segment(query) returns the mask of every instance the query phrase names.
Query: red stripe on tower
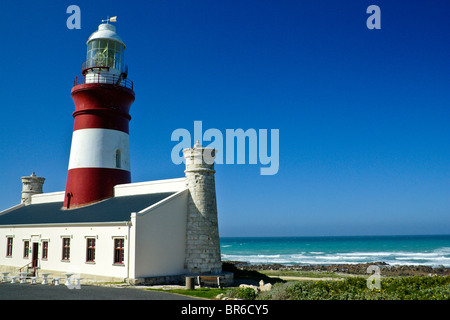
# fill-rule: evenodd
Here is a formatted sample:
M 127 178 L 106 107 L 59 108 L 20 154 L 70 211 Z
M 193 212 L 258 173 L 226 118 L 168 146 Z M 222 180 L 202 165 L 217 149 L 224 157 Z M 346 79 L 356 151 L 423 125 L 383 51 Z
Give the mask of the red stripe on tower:
M 82 68 L 84 75 L 76 77 L 71 95 L 75 105 L 74 120 L 74 126 L 69 163 L 64 204 L 63 208 L 72 209 L 84 206 L 112 197 L 115 184 L 131 183 L 130 172 L 129 135 L 130 108 L 135 98 L 132 82 L 127 79 L 127 69 L 124 63 L 124 55 L 125 45 L 117 34 L 113 25 L 108 23 L 100 25 L 97 31 L 92 34 L 87 42 L 87 59 Z

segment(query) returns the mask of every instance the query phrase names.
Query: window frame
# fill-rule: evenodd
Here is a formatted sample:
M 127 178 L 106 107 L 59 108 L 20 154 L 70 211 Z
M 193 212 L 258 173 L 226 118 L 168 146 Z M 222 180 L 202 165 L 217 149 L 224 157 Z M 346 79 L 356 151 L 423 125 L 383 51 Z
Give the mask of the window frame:
M 29 258 L 30 242 L 29 240 L 25 240 L 23 241 L 24 245 L 23 258 Z
M 123 266 L 125 263 L 124 264 L 125 258 L 125 239 L 121 237 L 119 238 L 113 238 L 114 249 L 113 254 L 113 265 Z
M 62 237 L 62 258 L 61 260 L 66 262 L 69 261 L 70 261 L 70 237 Z M 67 240 L 67 245 L 66 243 Z
M 49 241 L 45 240 L 46 241 L 42 241 L 42 248 L 41 259 L 44 260 L 48 260 L 48 245 Z
M 95 263 L 95 258 L 96 242 L 96 238 L 92 237 L 88 237 L 90 238 L 86 238 L 86 262 L 89 263 Z
M 12 257 L 13 251 L 13 236 L 7 236 L 7 242 L 6 253 L 6 257 Z
M 121 169 L 122 167 L 122 153 L 121 149 L 116 149 L 115 156 L 116 167 L 117 169 Z

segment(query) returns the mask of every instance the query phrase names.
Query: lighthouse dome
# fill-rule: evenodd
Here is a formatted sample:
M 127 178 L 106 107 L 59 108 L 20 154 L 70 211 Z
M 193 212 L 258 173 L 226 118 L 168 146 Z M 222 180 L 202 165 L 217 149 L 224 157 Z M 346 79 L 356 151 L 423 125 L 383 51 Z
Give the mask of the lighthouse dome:
M 106 23 L 104 23 L 99 25 L 98 30 L 93 33 L 92 34 L 89 38 L 87 42 L 87 44 L 92 41 L 97 39 L 101 39 L 112 40 L 119 42 L 125 47 L 125 45 L 120 36 L 116 33 L 116 29 L 114 25 Z

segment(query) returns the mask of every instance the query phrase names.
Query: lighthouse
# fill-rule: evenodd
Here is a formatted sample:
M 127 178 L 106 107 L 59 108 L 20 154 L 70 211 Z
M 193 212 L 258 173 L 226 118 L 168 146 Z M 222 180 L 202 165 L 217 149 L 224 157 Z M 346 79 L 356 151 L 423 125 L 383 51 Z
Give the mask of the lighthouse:
M 135 98 L 133 87 L 133 82 L 127 79 L 128 69 L 124 62 L 124 52 L 126 47 L 120 36 L 116 32 L 115 26 L 109 23 L 114 19 L 103 20 L 103 22 L 87 41 L 87 53 L 86 60 L 82 65 L 82 75 L 76 77 L 71 92 L 71 96 L 75 104 L 74 123 L 63 209 L 73 209 L 85 206 L 112 197 L 115 185 L 131 182 L 130 168 L 129 135 L 130 108 Z
M 39 274 L 53 274 L 56 278 L 71 274 L 73 279 L 92 281 L 125 281 L 131 284 L 184 284 L 187 279 L 197 276 L 199 281 L 211 279 L 220 286 L 233 284 L 233 273 L 222 269 L 214 160 L 218 150 L 202 146 L 199 140 L 193 147 L 182 149 L 185 160 L 184 177 L 131 183 L 129 137 L 130 108 L 135 99 L 133 84 L 129 79 L 124 59 L 125 45 L 113 26 L 114 18 L 103 21 L 87 40 L 87 58 L 82 64 L 81 75 L 76 77 L 71 92 L 75 108 L 73 113 L 74 123 L 65 191 L 43 193 L 44 177 L 37 176 L 34 172 L 29 176 L 21 176 L 22 185 L 21 203 L 5 210 L 0 209 L 0 248 L 6 248 L 6 254 L 0 254 L 0 271 L 13 274 L 25 266 L 38 266 Z

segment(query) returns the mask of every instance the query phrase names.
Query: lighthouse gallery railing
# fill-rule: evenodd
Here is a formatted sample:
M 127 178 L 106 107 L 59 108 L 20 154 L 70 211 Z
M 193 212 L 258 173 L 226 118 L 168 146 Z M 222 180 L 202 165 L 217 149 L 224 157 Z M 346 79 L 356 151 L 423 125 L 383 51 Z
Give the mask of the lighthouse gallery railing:
M 88 74 L 75 77 L 74 86 L 81 84 L 97 83 L 112 84 L 118 86 L 124 87 L 132 90 L 134 89 L 134 85 L 132 81 L 128 79 L 124 79 L 123 76 L 113 75 L 115 74 L 93 73 L 88 73 Z

